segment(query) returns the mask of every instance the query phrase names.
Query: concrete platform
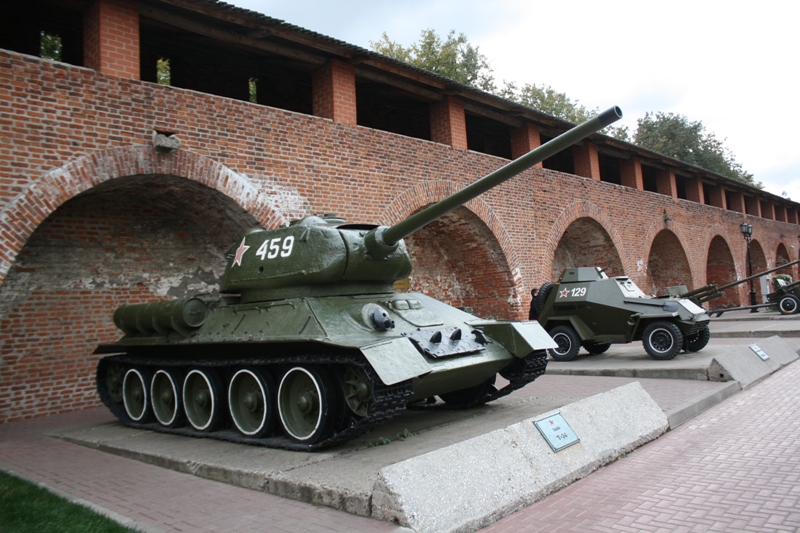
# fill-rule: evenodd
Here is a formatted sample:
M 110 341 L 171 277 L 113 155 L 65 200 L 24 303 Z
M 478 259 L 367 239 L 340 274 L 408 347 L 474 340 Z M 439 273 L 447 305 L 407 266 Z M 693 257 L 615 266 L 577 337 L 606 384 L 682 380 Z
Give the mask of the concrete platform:
M 667 431 L 798 358 L 793 347 L 782 338 L 758 339 L 758 345 L 771 356 L 764 362 L 747 344 L 732 338 L 733 344 L 712 343 L 700 353 L 679 356 L 673 361 L 652 361 L 639 345 L 615 346 L 602 356 L 586 356 L 569 363 L 551 362 L 546 375 L 514 394 L 476 410 L 452 411 L 439 404 L 405 413 L 369 434 L 339 447 L 314 454 L 251 447 L 205 439 L 195 439 L 128 429 L 115 422 L 58 431 L 55 435 L 67 441 L 193 475 L 394 523 L 420 531 L 473 531 L 538 500 Z M 561 413 L 579 436 L 580 443 L 555 453 L 535 428 L 532 421 Z

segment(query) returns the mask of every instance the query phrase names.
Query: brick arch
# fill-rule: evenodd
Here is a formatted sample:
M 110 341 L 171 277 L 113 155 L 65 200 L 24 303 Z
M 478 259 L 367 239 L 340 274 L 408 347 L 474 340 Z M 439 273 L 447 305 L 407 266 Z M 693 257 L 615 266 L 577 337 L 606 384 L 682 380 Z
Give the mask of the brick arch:
M 207 157 L 184 150 L 179 150 L 167 155 L 156 152 L 151 146 L 129 146 L 98 151 L 75 159 L 42 175 L 0 212 L 0 231 L 3 241 L 0 245 L 0 284 L 1 286 L 17 255 L 35 229 L 58 207 L 79 194 L 112 179 L 129 176 L 154 174 L 175 176 L 193 180 L 214 189 L 235 201 L 265 227 L 274 227 L 285 221 L 271 207 L 267 197 L 243 176 Z
M 556 251 L 559 243 L 564 234 L 573 222 L 582 218 L 589 218 L 595 221 L 605 230 L 612 242 L 619 256 L 625 272 L 636 272 L 635 267 L 608 212 L 585 200 L 579 200 L 565 207 L 561 212 L 543 242 L 544 256 L 539 266 L 538 279 L 550 280 Z
M 522 311 L 528 292 L 521 275 L 518 256 L 508 232 L 489 205 L 479 197 L 465 203 L 462 207 L 483 223 L 487 231 L 495 240 L 498 252 L 512 293 L 506 301 L 511 313 L 523 318 L 527 315 Z M 403 220 L 413 213 L 462 189 L 458 184 L 443 180 L 435 180 L 416 184 L 397 196 L 385 209 L 378 220 L 386 224 L 394 224 Z M 457 216 L 459 208 L 444 217 Z
M 689 270 L 688 275 L 689 279 L 683 281 L 680 285 L 685 285 L 690 289 L 695 287 L 699 287 L 697 273 L 700 269 L 696 262 L 689 258 L 689 254 L 687 254 L 685 243 L 690 242 L 689 236 L 693 233 L 691 229 L 687 232 L 682 225 L 678 224 L 671 220 L 664 221 L 660 218 L 650 225 L 645 234 L 642 241 L 642 250 L 647 252 L 648 262 L 641 268 L 637 262 L 637 270 L 643 273 L 648 281 L 653 279 L 649 264 L 655 240 L 662 231 L 668 231 L 675 237 L 680 245 Z

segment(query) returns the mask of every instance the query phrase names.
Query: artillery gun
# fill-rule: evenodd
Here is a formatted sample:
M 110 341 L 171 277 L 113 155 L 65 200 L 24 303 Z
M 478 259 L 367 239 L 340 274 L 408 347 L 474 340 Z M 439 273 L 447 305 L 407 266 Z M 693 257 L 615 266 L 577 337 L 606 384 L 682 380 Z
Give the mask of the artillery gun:
M 348 223 L 335 216 L 310 216 L 275 230 L 250 230 L 228 250 L 229 261 L 220 285 L 220 299 L 191 298 L 165 302 L 122 306 L 114 312 L 114 323 L 125 335 L 114 344 L 99 346 L 95 353 L 108 355 L 98 362 L 96 381 L 101 400 L 125 426 L 297 450 L 313 450 L 350 440 L 406 408 L 408 403 L 436 396 L 452 406 L 469 407 L 486 403 L 522 387 L 544 373 L 547 363 L 545 350 L 556 345 L 536 322 L 484 320 L 418 293 L 394 293 L 393 282 L 410 276 L 411 261 L 402 239 L 446 213 L 621 118 L 621 111 L 615 106 L 484 177 L 460 191 L 390 227 Z M 493 384 L 498 373 L 510 382 L 499 391 Z
M 668 287 L 668 294 L 673 297 L 690 299 L 697 305 L 701 306 L 710 301 L 724 296 L 724 291 L 728 289 L 742 284 L 779 270 L 798 264 L 800 260 L 796 260 L 785 264 L 769 269 L 739 280 L 720 286 L 712 284 L 690 291 L 684 286 Z M 776 306 L 781 314 L 794 314 L 800 311 L 800 281 L 784 285 L 779 285 L 774 292 L 767 295 L 768 303 L 745 306 L 710 309 L 709 314 L 720 316 L 725 312 L 740 310 L 754 310 L 760 308 Z
M 656 298 L 647 296 L 626 276 L 609 278 L 600 267 L 582 267 L 565 269 L 557 283 L 545 282 L 532 302 L 533 314 L 559 346 L 550 350 L 550 356 L 559 361 L 572 361 L 583 347 L 591 354 L 605 353 L 612 343 L 627 343 L 641 339 L 646 352 L 655 360 L 673 359 L 681 350 L 698 351 L 708 343 L 710 336 L 708 325 L 710 318 L 703 308 L 686 298 Z

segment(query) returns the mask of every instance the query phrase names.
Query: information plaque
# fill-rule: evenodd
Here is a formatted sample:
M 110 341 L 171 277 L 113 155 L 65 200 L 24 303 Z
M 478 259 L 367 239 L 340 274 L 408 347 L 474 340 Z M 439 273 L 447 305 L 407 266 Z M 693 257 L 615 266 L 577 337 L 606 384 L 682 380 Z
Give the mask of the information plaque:
M 570 446 L 579 442 L 580 440 L 561 414 L 560 413 L 538 420 L 534 421 L 534 424 L 550 446 L 554 452 L 558 452 Z
M 750 349 L 762 360 L 766 361 L 769 357 L 759 346 L 754 344 L 750 346 Z

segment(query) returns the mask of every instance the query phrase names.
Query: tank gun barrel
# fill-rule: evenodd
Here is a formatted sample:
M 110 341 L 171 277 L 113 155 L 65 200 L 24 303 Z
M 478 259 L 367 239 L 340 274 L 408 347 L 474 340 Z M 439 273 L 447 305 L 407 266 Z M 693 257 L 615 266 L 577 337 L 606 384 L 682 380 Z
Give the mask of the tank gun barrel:
M 616 106 L 610 108 L 591 119 L 575 127 L 489 174 L 454 194 L 390 227 L 382 228 L 379 238 L 385 246 L 393 246 L 402 239 L 459 206 L 561 151 L 622 118 L 622 111 Z

